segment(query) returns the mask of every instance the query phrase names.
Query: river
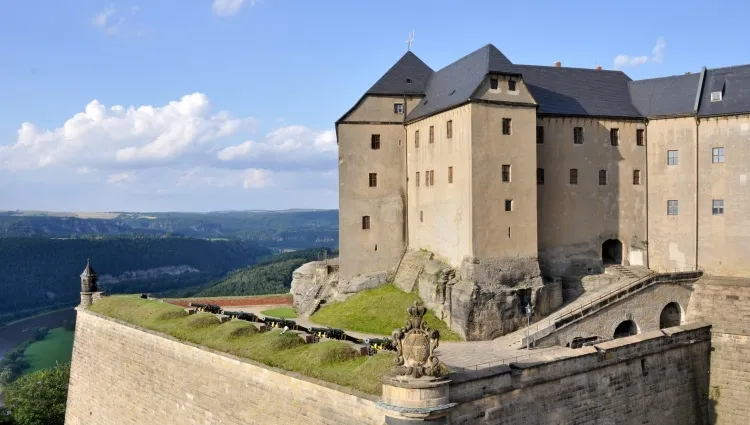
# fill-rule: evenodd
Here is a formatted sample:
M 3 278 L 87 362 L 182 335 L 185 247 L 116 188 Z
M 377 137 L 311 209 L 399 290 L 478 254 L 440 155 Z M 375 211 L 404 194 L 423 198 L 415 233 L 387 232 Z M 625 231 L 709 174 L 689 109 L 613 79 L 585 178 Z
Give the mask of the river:
M 75 320 L 76 311 L 72 308 L 65 309 L 21 320 L 0 328 L 0 359 L 4 356 L 5 352 L 12 349 L 21 343 L 33 337 L 33 332 L 39 327 L 44 326 L 50 329 L 56 328 L 62 326 L 63 322 L 67 320 Z

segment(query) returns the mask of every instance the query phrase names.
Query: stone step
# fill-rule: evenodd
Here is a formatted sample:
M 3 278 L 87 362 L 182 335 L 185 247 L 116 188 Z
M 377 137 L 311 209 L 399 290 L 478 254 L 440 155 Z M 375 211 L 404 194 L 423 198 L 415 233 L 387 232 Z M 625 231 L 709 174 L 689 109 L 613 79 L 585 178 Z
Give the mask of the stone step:
M 417 280 L 425 265 L 432 257 L 432 253 L 426 251 L 416 250 L 407 250 L 404 254 L 400 263 L 394 279 L 394 284 L 402 290 L 406 292 L 412 292 L 417 282 Z

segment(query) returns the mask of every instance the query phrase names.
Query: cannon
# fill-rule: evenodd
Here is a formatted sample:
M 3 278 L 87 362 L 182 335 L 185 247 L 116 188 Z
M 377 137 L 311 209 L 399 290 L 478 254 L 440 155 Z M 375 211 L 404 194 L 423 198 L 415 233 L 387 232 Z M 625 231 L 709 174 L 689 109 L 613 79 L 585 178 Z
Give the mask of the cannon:
M 389 338 L 368 338 L 363 341 L 368 347 L 374 351 L 378 351 L 385 350 L 394 351 L 393 341 Z
M 197 311 L 202 311 L 211 313 L 215 314 L 219 314 L 223 311 L 221 307 L 217 305 L 198 303 L 192 303 L 191 301 L 190 305 L 191 307 L 195 307 L 199 310 Z
M 297 330 L 298 327 L 295 321 L 285 319 L 269 317 L 264 317 L 264 323 L 272 328 L 282 328 L 287 327 L 291 330 Z
M 234 319 L 243 320 L 253 322 L 262 322 L 259 317 L 252 313 L 243 312 L 237 311 L 225 311 L 222 313 Z
M 308 331 L 316 336 L 316 337 L 321 338 L 323 337 L 331 339 L 344 340 L 348 337 L 344 330 L 327 327 L 311 327 Z

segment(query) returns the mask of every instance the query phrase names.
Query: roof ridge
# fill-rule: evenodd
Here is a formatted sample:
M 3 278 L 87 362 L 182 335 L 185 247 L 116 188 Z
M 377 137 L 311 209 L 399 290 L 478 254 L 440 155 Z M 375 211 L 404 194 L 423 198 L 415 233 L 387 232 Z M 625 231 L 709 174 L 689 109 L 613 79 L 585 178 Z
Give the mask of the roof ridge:
M 621 70 L 599 69 L 594 68 L 572 67 L 565 67 L 561 66 L 559 67 L 547 65 L 522 64 L 521 64 L 515 64 L 515 66 L 520 67 L 533 67 L 555 69 L 582 70 L 584 71 L 601 72 L 618 73 L 623 74 L 627 76 L 625 72 Z

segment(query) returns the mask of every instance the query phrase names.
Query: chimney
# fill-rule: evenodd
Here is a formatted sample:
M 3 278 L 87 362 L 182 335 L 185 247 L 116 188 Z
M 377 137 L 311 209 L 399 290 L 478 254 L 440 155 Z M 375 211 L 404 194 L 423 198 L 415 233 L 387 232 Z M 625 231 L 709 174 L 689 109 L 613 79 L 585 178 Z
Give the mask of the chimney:
M 596 70 L 602 70 L 602 66 L 596 66 Z
M 554 67 L 560 68 L 562 65 L 560 61 L 555 61 L 554 63 Z

